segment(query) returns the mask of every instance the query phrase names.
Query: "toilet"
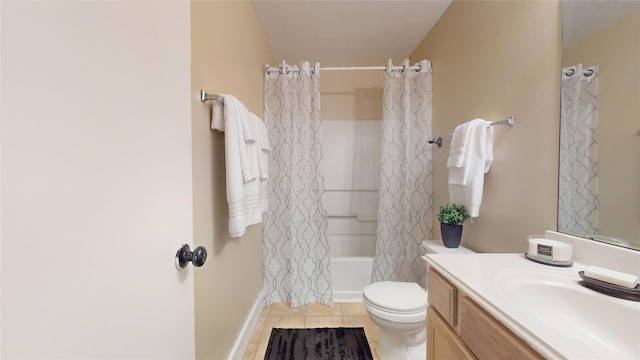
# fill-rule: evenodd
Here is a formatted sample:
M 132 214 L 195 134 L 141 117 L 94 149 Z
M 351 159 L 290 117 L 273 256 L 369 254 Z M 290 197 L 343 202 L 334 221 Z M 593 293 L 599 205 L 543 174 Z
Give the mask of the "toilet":
M 380 329 L 377 351 L 379 358 L 383 360 L 418 359 L 422 360 L 426 359 L 426 316 L 428 304 L 426 291 L 416 283 L 410 282 L 400 282 L 385 281 L 368 284 L 363 291 L 363 304 L 370 318 Z M 443 245 L 441 240 L 424 240 L 420 246 L 425 254 L 461 254 L 474 252 L 464 247 L 454 248 L 447 248 Z

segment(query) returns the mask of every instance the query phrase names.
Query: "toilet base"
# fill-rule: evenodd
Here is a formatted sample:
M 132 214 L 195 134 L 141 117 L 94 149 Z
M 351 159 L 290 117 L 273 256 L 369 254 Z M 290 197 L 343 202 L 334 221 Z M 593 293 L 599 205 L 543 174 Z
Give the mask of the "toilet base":
M 377 352 L 378 355 L 381 360 L 422 360 L 426 359 L 426 326 L 416 333 L 408 334 L 390 332 L 380 327 L 380 333 L 378 341 Z

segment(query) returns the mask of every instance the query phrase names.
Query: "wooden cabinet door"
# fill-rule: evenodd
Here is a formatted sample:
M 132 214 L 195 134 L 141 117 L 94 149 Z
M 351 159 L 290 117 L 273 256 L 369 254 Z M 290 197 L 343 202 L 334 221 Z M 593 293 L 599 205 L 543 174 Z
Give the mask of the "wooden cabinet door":
M 461 305 L 460 337 L 479 359 L 503 360 L 516 359 L 543 359 L 539 354 L 484 310 L 472 300 L 466 296 L 462 296 Z
M 435 311 L 433 306 L 429 306 L 427 316 L 427 360 L 447 360 L 476 359 L 470 351 L 447 324 L 443 318 Z

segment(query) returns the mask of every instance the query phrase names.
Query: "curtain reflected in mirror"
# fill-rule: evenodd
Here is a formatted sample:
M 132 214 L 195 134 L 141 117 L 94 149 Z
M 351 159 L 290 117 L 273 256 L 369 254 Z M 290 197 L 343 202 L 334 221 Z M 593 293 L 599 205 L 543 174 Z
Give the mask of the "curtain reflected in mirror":
M 630 248 L 640 250 L 640 34 L 640 1 L 565 1 L 563 6 L 562 98 L 561 107 L 558 212 L 558 231 Z
M 598 90 L 597 65 L 583 69 L 582 63 L 568 67 L 562 69 L 562 92 L 561 107 L 559 177 L 558 228 L 569 233 L 591 235 L 598 234 L 598 187 L 597 144 L 598 122 Z

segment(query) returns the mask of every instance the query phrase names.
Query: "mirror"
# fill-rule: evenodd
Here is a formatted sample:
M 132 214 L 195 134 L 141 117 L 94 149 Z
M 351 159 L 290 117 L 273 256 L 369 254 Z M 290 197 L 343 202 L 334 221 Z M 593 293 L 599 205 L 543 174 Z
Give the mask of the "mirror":
M 630 248 L 640 251 L 640 1 L 589 1 L 563 0 L 562 5 L 563 28 L 562 63 L 562 102 L 560 133 L 560 158 L 558 212 L 558 231 Z

